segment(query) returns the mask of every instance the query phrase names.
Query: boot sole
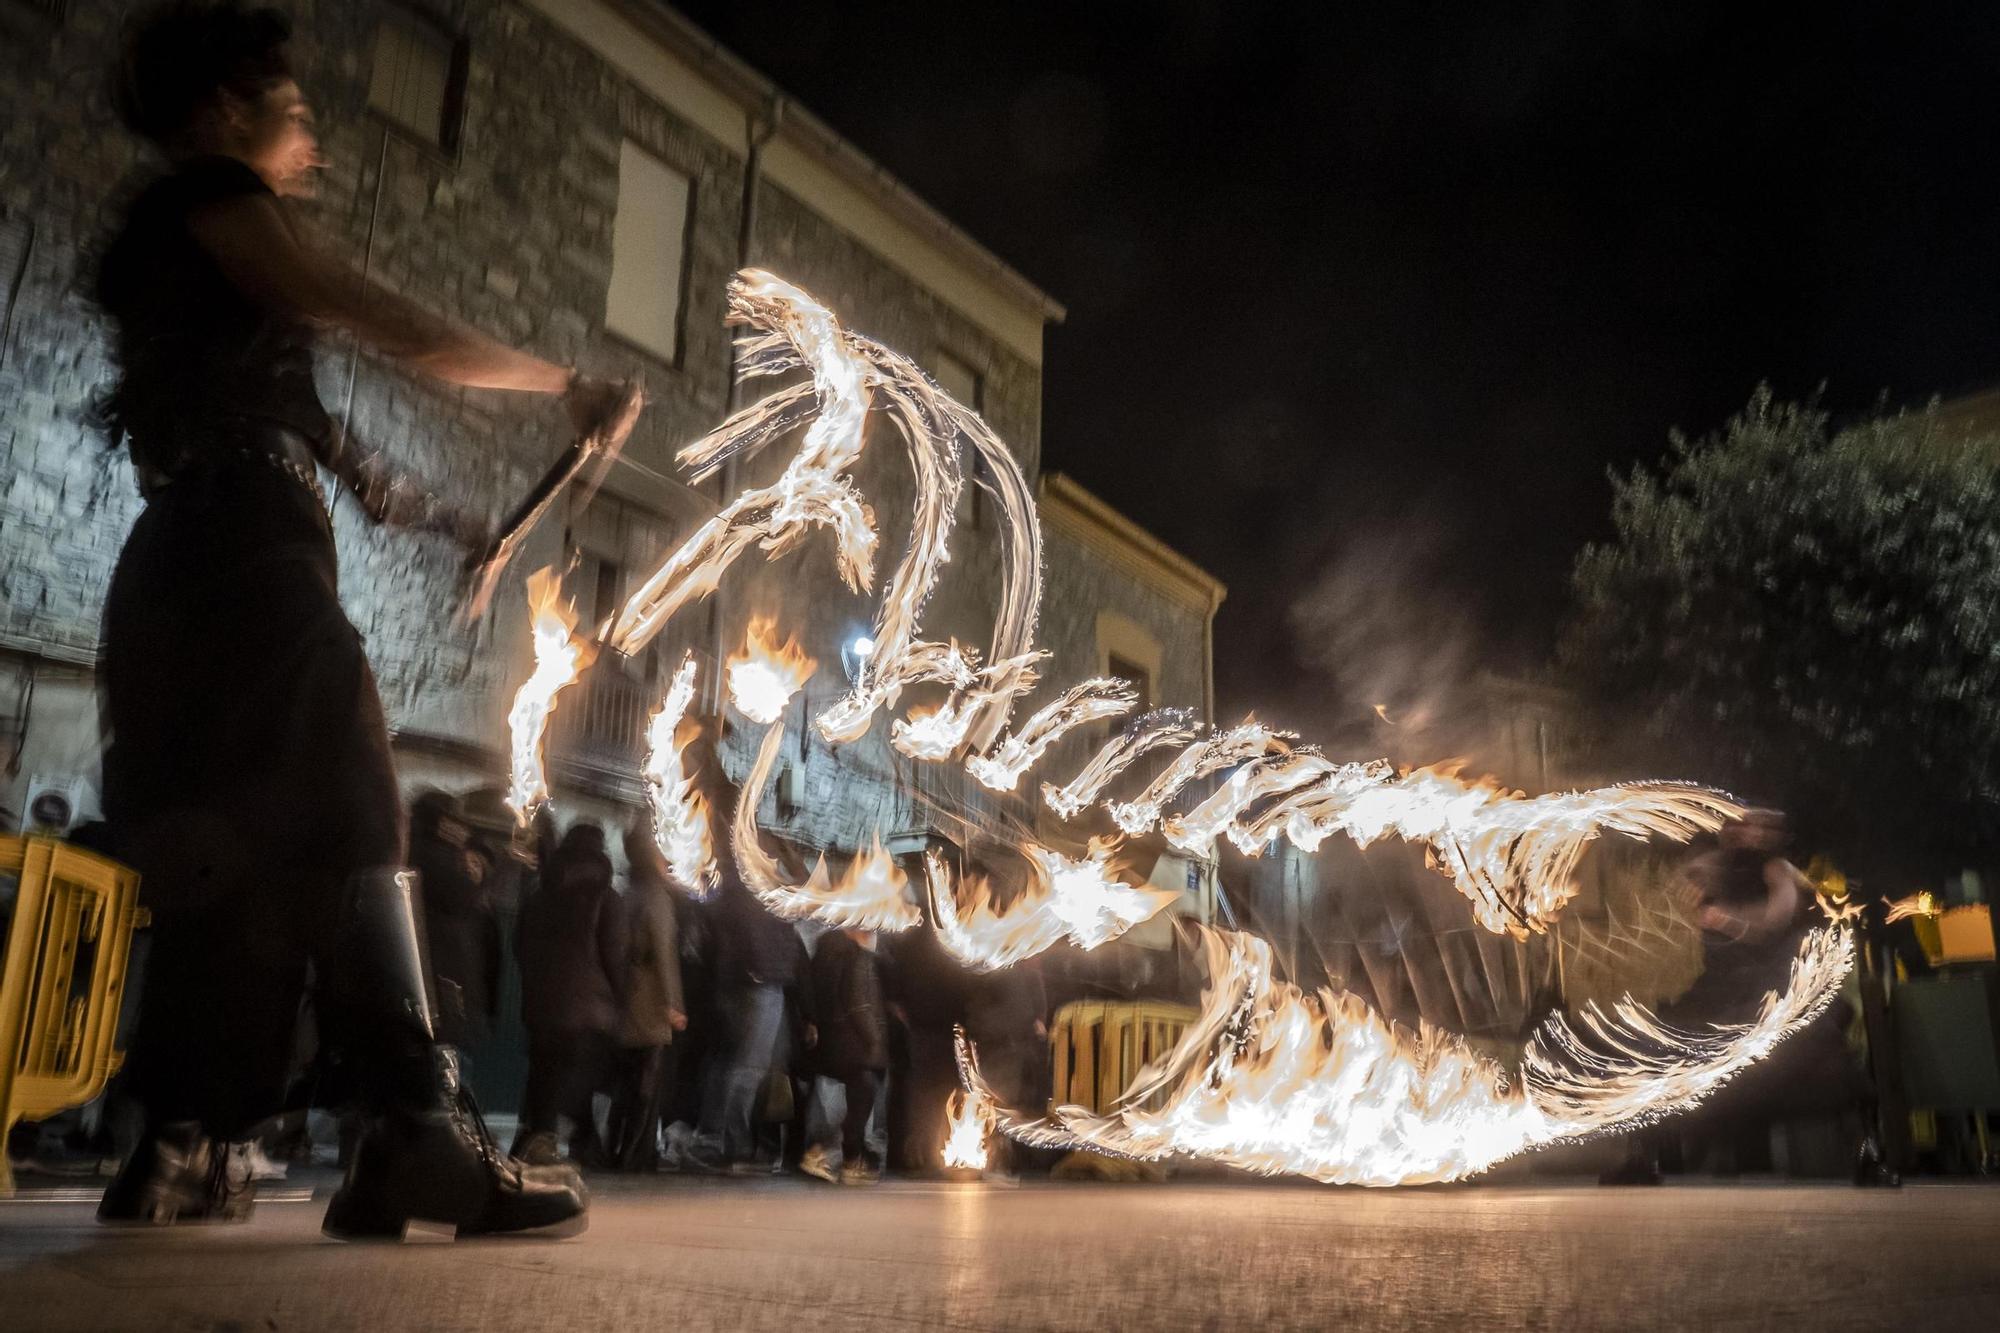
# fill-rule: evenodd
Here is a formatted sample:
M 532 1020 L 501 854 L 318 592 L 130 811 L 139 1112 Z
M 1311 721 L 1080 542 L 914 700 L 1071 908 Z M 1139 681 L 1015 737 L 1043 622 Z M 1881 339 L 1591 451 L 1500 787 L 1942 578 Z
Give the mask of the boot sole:
M 322 1223 L 322 1234 L 342 1243 L 399 1245 L 429 1241 L 449 1241 L 565 1240 L 580 1236 L 588 1227 L 588 1215 L 587 1211 L 538 1227 L 501 1231 L 468 1230 L 451 1223 L 410 1218 L 393 1229 L 373 1228 L 342 1228 L 331 1222 Z
M 132 1231 L 146 1231 L 170 1228 L 221 1227 L 247 1224 L 253 1220 L 252 1213 L 246 1212 L 227 1215 L 172 1212 L 142 1216 L 124 1216 L 108 1217 L 100 1214 L 95 1218 L 98 1225 L 108 1229 Z

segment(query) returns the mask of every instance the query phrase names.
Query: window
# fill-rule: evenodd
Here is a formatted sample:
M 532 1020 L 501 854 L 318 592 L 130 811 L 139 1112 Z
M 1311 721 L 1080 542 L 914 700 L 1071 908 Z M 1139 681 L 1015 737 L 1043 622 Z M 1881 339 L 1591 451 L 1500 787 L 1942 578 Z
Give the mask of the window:
M 1114 652 L 1108 656 L 1107 674 L 1130 682 L 1137 692 L 1138 702 L 1134 712 L 1142 712 L 1152 707 L 1153 699 L 1152 675 L 1148 668 Z
M 962 405 L 976 412 L 983 412 L 983 376 L 968 362 L 941 349 L 934 358 L 933 377 L 944 390 Z
M 369 108 L 424 143 L 448 153 L 457 153 L 462 116 L 467 59 L 466 45 L 435 24 L 409 11 L 392 10 L 384 15 L 377 27 L 368 98 Z
M 1157 692 L 1165 660 L 1163 644 L 1144 625 L 1122 612 L 1106 608 L 1098 612 L 1096 619 L 1097 660 L 1102 674 L 1126 679 L 1134 685 L 1138 696 L 1137 711 L 1143 711 L 1162 702 Z
M 691 179 L 626 140 L 621 146 L 618 201 L 614 223 L 612 271 L 607 299 L 606 328 L 611 332 L 670 363 L 677 363 L 692 192 Z
M 975 412 L 983 412 L 983 376 L 968 362 L 940 349 L 933 358 L 932 376 L 941 388 L 961 405 Z M 984 474 L 984 465 L 968 451 L 964 466 L 963 481 L 955 512 L 956 524 L 969 528 L 978 527 L 980 497 L 976 478 Z

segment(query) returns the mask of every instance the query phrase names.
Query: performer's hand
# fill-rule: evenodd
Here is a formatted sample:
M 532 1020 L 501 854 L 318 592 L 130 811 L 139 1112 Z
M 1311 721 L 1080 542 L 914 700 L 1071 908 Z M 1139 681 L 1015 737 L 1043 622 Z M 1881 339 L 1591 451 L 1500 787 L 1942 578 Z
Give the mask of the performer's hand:
M 668 1019 L 671 1029 L 676 1032 L 685 1031 L 688 1025 L 688 1019 L 686 1014 L 680 1010 L 670 1008 L 668 1012 Z
M 622 384 L 577 373 L 573 377 L 563 400 L 578 436 L 598 435 L 606 452 L 616 452 L 628 437 L 644 404 L 644 395 L 635 381 Z

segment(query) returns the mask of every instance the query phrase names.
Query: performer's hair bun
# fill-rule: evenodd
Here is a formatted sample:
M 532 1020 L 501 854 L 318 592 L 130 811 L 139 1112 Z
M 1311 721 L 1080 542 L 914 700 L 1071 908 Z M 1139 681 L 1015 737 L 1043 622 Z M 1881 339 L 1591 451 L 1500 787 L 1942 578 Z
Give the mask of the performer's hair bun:
M 238 0 L 170 0 L 130 20 L 116 77 L 115 100 L 120 117 L 131 131 L 162 145 L 183 132 L 204 105 L 221 91 L 249 99 L 293 76 L 284 46 L 293 31 L 289 17 L 272 7 L 247 8 Z

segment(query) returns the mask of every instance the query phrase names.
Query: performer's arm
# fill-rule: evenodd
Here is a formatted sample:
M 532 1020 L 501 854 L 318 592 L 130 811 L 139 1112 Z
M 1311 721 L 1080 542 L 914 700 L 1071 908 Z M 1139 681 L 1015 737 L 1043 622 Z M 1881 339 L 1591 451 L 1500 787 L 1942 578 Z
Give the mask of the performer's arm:
M 321 324 L 348 329 L 366 343 L 412 369 L 463 386 L 565 395 L 579 432 L 592 429 L 624 401 L 622 387 L 592 379 L 437 316 L 379 283 L 362 277 L 306 239 L 278 199 L 260 195 L 241 195 L 215 202 L 189 214 L 188 228 L 236 288 L 263 304 Z

